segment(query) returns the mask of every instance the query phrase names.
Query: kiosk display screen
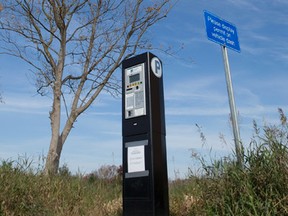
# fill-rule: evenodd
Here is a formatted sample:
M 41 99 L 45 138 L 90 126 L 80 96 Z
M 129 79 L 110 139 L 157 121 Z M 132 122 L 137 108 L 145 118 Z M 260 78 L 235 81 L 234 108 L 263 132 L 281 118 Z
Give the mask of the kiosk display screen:
M 138 72 L 137 74 L 129 76 L 129 81 L 130 83 L 135 82 L 140 80 L 140 75 Z

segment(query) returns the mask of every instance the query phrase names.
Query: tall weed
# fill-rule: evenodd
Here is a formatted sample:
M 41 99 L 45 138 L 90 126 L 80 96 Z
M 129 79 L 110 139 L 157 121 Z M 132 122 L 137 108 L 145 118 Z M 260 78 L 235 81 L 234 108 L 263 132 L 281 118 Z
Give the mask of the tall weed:
M 25 215 L 38 216 L 64 216 L 95 215 L 99 216 L 114 215 L 119 215 L 122 210 L 121 199 L 121 183 L 118 178 L 112 181 L 103 179 L 90 182 L 81 175 L 76 176 L 72 176 L 66 166 L 60 169 L 60 174 L 55 176 L 45 176 L 40 173 L 33 172 L 27 165 L 31 166 L 32 163 L 27 163 L 27 160 L 20 161 L 2 161 L 0 168 L 0 216 L 5 215 L 9 216 L 14 215 L 20 216 Z
M 288 125 L 283 111 L 279 108 L 280 118 L 280 125 L 265 125 L 262 129 L 257 126 L 256 122 L 253 123 L 255 133 L 252 139 L 249 147 L 245 150 L 244 161 L 244 167 L 239 167 L 233 159 L 216 161 L 212 166 L 207 166 L 202 162 L 205 171 L 205 175 L 199 177 L 198 184 L 201 189 L 200 197 L 201 203 L 198 207 L 203 209 L 202 215 L 288 215 L 288 144 Z

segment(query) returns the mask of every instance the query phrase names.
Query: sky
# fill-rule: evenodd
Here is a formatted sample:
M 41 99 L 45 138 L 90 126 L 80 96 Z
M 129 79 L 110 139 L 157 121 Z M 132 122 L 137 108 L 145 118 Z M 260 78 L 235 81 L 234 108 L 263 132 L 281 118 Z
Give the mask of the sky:
M 279 122 L 278 108 L 282 108 L 284 112 L 288 113 L 288 84 L 288 0 L 180 0 L 175 6 L 166 19 L 162 20 L 150 29 L 147 35 L 156 45 L 171 46 L 175 51 L 180 47 L 184 47 L 174 56 L 168 56 L 158 50 L 151 51 L 163 61 L 163 70 L 165 105 L 167 160 L 169 178 L 187 178 L 189 169 L 196 173 L 200 163 L 195 159 L 195 154 L 210 160 L 216 158 L 233 155 L 234 149 L 233 133 L 229 117 L 230 112 L 221 46 L 207 39 L 204 20 L 204 10 L 208 11 L 235 25 L 237 29 L 241 53 L 228 49 L 228 54 L 241 139 L 245 147 L 249 146 L 253 133 L 253 123 L 254 119 L 259 125 L 275 124 Z M 28 65 L 24 64 L 20 60 L 6 56 L 0 56 L 0 89 L 4 102 L 0 104 L 0 160 L 18 160 L 22 158 L 28 158 L 32 161 L 34 166 L 41 166 L 49 148 L 51 132 L 49 118 L 49 112 L 51 108 L 51 98 L 37 95 Z M 115 98 L 103 92 L 91 108 L 78 119 L 64 146 L 61 157 L 61 165 L 66 164 L 72 172 L 90 173 L 103 165 L 120 165 L 122 161 L 122 134 L 121 97 Z M 201 138 L 201 132 L 205 137 L 205 143 Z

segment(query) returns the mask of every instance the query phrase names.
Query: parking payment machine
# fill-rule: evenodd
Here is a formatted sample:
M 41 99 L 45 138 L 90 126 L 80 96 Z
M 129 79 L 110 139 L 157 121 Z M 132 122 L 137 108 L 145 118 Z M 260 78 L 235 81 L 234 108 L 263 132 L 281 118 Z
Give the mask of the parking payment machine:
M 166 140 L 164 104 L 162 65 L 161 61 L 151 53 L 148 52 L 123 61 L 122 66 L 122 107 L 122 123 L 123 145 L 123 216 L 169 216 L 168 186 L 166 150 Z

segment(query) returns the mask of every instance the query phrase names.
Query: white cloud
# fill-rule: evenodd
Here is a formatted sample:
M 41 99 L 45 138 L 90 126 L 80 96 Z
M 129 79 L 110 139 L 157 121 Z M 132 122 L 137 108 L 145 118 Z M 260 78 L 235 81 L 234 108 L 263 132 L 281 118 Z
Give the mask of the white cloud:
M 203 106 L 199 106 L 195 108 L 193 107 L 190 108 L 186 106 L 185 107 L 181 107 L 171 108 L 167 107 L 165 112 L 169 117 L 169 115 L 174 116 L 207 116 L 205 117 L 212 116 L 221 116 L 229 114 L 229 107 L 220 108 Z
M 176 82 L 171 83 L 170 86 L 168 83 L 165 93 L 165 99 L 168 101 L 175 101 L 176 105 L 178 101 L 184 101 L 188 102 L 188 100 L 192 100 L 193 101 L 198 100 L 221 103 L 225 101 L 225 95 L 221 94 L 217 88 L 219 85 L 219 76 L 205 76 L 193 77 L 185 80 L 181 79 L 180 79 Z
M 244 8 L 247 11 L 248 10 L 256 12 L 259 12 L 260 11 L 260 7 L 259 9 L 258 4 L 256 4 L 252 1 L 248 0 L 228 0 L 229 4 L 234 5 L 236 7 Z
M 47 114 L 51 106 L 51 102 L 49 98 L 45 97 L 35 96 L 31 96 L 26 94 L 22 94 L 18 93 L 20 94 L 5 94 L 5 103 L 0 105 L 0 111 L 5 112 L 13 112 L 24 113 L 43 114 Z

